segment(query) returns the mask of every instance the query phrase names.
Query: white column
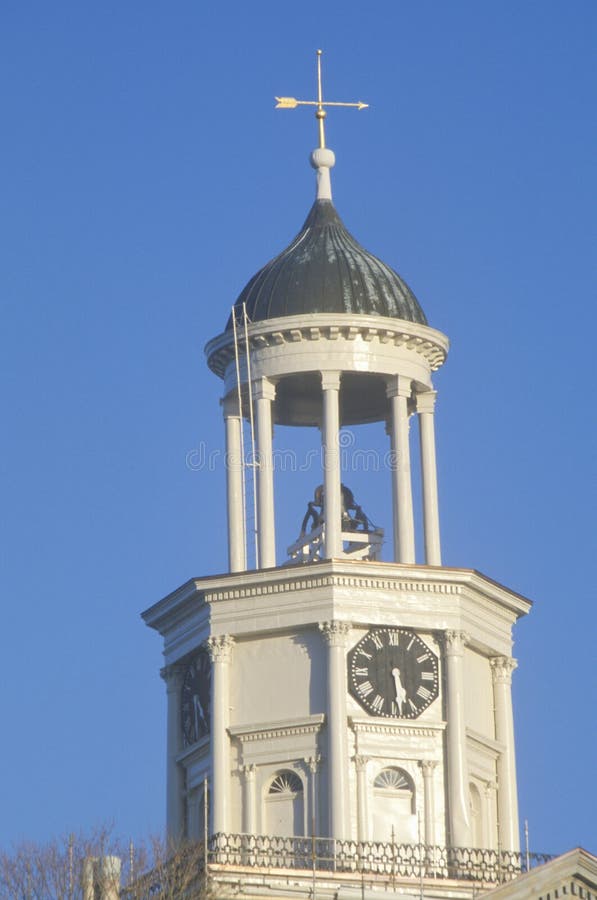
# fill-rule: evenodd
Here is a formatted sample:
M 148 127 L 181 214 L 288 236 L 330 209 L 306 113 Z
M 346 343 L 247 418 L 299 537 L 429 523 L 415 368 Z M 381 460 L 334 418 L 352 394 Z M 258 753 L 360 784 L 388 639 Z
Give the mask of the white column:
M 225 463 L 226 467 L 229 572 L 242 571 L 246 570 L 245 516 L 243 490 L 241 440 L 242 419 L 239 414 L 238 398 L 229 396 L 223 400 L 225 424 L 226 450 Z
M 411 394 L 411 380 L 397 375 L 387 386 L 387 395 L 390 400 L 390 431 L 392 454 L 393 507 L 395 516 L 394 525 L 394 554 L 396 563 L 415 563 L 415 545 L 409 438 L 408 399 Z
M 207 645 L 212 663 L 211 688 L 211 725 L 212 797 L 212 833 L 227 833 L 229 829 L 230 787 L 230 761 L 228 728 L 229 724 L 229 666 L 234 639 L 228 635 L 209 637 Z
M 328 744 L 329 832 L 329 836 L 338 839 L 345 839 L 349 837 L 347 796 L 348 790 L 347 777 L 348 771 L 346 699 L 347 690 L 346 681 L 346 659 L 345 648 L 350 627 L 348 623 L 333 621 L 318 625 L 328 644 L 327 720 Z
M 446 631 L 445 636 L 446 678 L 447 684 L 447 755 L 450 840 L 451 845 L 457 847 L 471 847 L 468 772 L 464 707 L 464 690 L 463 667 L 464 647 L 469 637 L 462 631 Z
M 256 811 L 255 779 L 256 773 L 256 766 L 252 764 L 242 766 L 242 770 L 244 778 L 243 785 L 243 832 L 246 834 L 255 834 L 257 830 Z
M 490 662 L 493 678 L 495 721 L 495 739 L 504 745 L 504 749 L 497 758 L 497 775 L 498 789 L 497 796 L 499 845 L 501 850 L 518 852 L 520 848 L 514 733 L 511 687 L 512 673 L 518 664 L 515 659 L 507 657 L 494 657 Z
M 343 551 L 341 535 L 341 479 L 339 441 L 339 401 L 340 373 L 322 373 L 323 409 L 322 438 L 324 474 L 324 513 L 325 541 L 324 556 L 329 559 L 341 557 Z
M 366 773 L 368 758 L 362 755 L 357 755 L 354 757 L 357 777 L 357 830 L 358 828 L 357 841 L 364 842 L 368 840 L 368 798 Z
M 437 765 L 436 760 L 424 760 L 419 763 L 421 768 L 423 777 L 424 799 L 424 841 L 427 847 L 434 846 L 436 842 L 435 833 L 435 801 L 433 779 L 434 771 Z
M 416 408 L 419 418 L 420 440 L 421 470 L 423 501 L 425 560 L 428 565 L 441 565 L 441 553 L 437 477 L 434 419 L 434 412 L 436 397 L 435 390 L 416 394 Z
M 253 382 L 253 394 L 256 411 L 257 436 L 258 514 L 259 568 L 267 568 L 276 566 L 275 551 L 275 533 L 272 432 L 272 403 L 275 397 L 275 385 L 266 378 L 261 378 Z
M 177 761 L 177 757 L 182 748 L 181 703 L 181 691 L 184 674 L 184 666 L 174 664 L 163 668 L 160 673 L 166 684 L 167 696 L 167 770 L 166 775 L 167 791 L 166 827 L 169 842 L 176 844 L 185 837 L 185 818 L 184 809 L 185 781 L 183 768 Z

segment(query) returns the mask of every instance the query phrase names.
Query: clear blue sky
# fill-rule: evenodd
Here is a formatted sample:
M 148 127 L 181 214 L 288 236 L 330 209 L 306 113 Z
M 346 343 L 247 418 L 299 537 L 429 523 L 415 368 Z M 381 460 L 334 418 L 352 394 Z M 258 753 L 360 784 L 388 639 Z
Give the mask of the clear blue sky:
M 333 176 L 335 203 L 347 226 L 364 245 L 399 270 L 416 292 L 431 324 L 451 336 L 451 356 L 436 380 L 442 526 L 446 564 L 477 568 L 536 601 L 534 611 L 517 629 L 515 689 L 521 818 L 529 818 L 532 849 L 558 852 L 580 843 L 595 851 L 595 585 L 595 350 L 595 63 L 597 8 L 593 0 L 406 2 L 291 4 L 135 0 L 102 2 L 5 0 L 0 18 L 0 80 L 2 95 L 0 266 L 2 425 L 0 542 L 4 639 L 1 695 L 0 844 L 24 837 L 38 839 L 111 820 L 124 837 L 159 830 L 164 820 L 165 699 L 159 638 L 143 626 L 138 614 L 188 578 L 225 569 L 223 469 L 192 471 L 185 458 L 201 442 L 221 448 L 220 384 L 204 365 L 203 344 L 223 329 L 230 306 L 249 277 L 298 232 L 312 200 L 314 179 L 307 156 L 315 144 L 315 124 L 308 111 L 274 112 L 274 94 L 312 96 L 315 50 L 324 47 L 327 96 L 369 101 L 370 110 L 330 114 L 327 139 L 338 157 Z M 289 486 L 278 520 L 282 546 L 294 538 L 317 475 Z M 351 486 L 373 519 L 389 526 L 385 477 L 355 476 Z M 384 433 L 368 432 L 357 439 L 384 447 Z

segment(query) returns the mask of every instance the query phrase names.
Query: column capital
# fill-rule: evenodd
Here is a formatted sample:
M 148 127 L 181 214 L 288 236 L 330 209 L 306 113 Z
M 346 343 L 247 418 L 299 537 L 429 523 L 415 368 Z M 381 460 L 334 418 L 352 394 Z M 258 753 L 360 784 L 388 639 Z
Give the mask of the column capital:
M 237 393 L 230 393 L 222 399 L 221 402 L 224 418 L 237 418 L 240 416 L 239 409 L 239 399 Z
M 434 771 L 438 764 L 436 760 L 420 760 L 418 764 L 420 766 L 424 778 L 428 778 L 432 777 Z
M 259 400 L 263 399 L 271 401 L 275 400 L 276 388 L 275 383 L 265 377 L 260 377 L 252 380 L 251 384 L 254 400 Z
M 408 398 L 410 398 L 412 393 L 412 380 L 401 375 L 397 375 L 387 379 L 386 384 L 386 397 L 391 398 L 397 396 Z
M 437 392 L 432 390 L 433 391 L 415 392 L 415 407 L 417 413 L 434 413 L 435 406 L 436 402 Z
M 325 372 L 321 372 L 321 382 L 322 390 L 340 390 L 341 373 L 338 371 L 327 371 Z
M 498 785 L 496 781 L 488 780 L 490 781 L 485 782 L 484 789 L 485 796 L 489 798 L 493 792 L 497 791 Z
M 167 692 L 178 690 L 181 687 L 186 667 L 181 663 L 176 663 L 165 666 L 160 669 L 160 676 L 166 682 Z
M 255 780 L 256 770 L 256 764 L 245 764 L 240 766 L 240 770 L 243 774 L 247 782 Z
M 345 647 L 347 642 L 347 637 L 351 627 L 349 623 L 333 620 L 327 622 L 319 623 L 319 629 L 324 636 L 327 642 L 330 647 Z
M 318 768 L 318 766 L 321 760 L 321 754 L 316 754 L 315 756 L 305 757 L 303 761 L 308 768 L 311 774 L 315 774 Z
M 357 772 L 365 772 L 367 764 L 369 760 L 369 757 L 359 754 L 355 754 L 354 759 L 355 765 Z
M 512 674 L 517 667 L 518 663 L 514 658 L 501 656 L 491 658 L 490 663 L 494 684 L 511 684 Z
M 444 632 L 444 641 L 446 656 L 462 656 L 464 652 L 465 647 L 471 638 L 466 632 L 458 630 L 448 630 Z
M 226 664 L 230 663 L 232 647 L 234 643 L 234 638 L 230 635 L 223 635 L 219 636 L 212 636 L 205 642 L 212 662 L 221 662 Z

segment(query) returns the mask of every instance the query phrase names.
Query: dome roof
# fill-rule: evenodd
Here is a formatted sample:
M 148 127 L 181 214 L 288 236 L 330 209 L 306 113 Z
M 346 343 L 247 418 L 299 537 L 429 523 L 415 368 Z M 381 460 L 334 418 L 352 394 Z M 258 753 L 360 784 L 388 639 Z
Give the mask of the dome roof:
M 426 325 L 427 320 L 413 292 L 395 271 L 363 248 L 345 228 L 330 199 L 316 199 L 300 232 L 288 247 L 253 276 L 236 300 L 235 307 L 241 314 L 244 302 L 250 322 L 281 317 L 319 313 L 380 315 Z M 230 319 L 226 328 L 233 327 Z

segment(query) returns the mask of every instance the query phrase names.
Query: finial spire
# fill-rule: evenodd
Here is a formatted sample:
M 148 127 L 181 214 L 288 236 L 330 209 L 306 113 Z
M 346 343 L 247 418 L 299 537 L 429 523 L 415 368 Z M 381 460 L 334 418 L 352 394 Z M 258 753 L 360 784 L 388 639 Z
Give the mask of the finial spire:
M 311 155 L 311 164 L 317 171 L 317 199 L 331 199 L 331 185 L 329 171 L 335 163 L 335 156 L 331 150 L 326 149 L 324 124 L 327 113 L 324 107 L 352 107 L 360 110 L 368 108 L 368 104 L 360 102 L 323 101 L 321 59 L 323 50 L 317 49 L 317 100 L 299 100 L 293 97 L 276 97 L 276 109 L 293 109 L 299 106 L 316 106 L 315 116 L 318 121 L 319 137 L 319 146 Z

